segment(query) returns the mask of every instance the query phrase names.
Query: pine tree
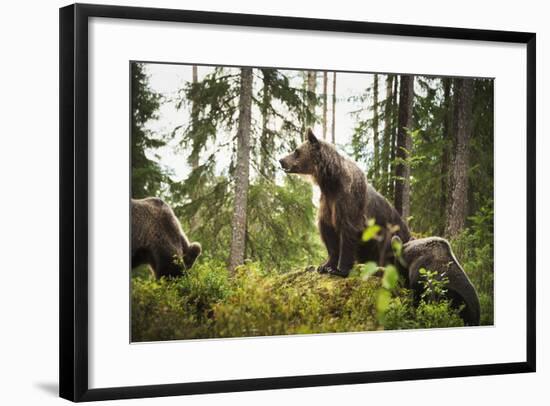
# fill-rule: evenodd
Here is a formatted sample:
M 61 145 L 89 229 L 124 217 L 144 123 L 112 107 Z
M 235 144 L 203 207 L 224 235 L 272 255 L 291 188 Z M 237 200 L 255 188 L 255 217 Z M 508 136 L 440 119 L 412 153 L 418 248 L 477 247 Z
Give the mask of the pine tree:
M 195 95 L 195 99 L 191 100 L 192 106 L 191 115 L 192 131 L 194 132 L 198 131 L 198 104 L 197 95 Z M 189 163 L 192 169 L 196 169 L 199 165 L 199 151 L 193 146 L 192 152 L 189 156 Z M 198 81 L 198 68 L 195 64 L 192 67 L 192 82 L 193 86 L 196 86 Z M 193 139 L 197 139 L 194 136 Z
M 380 191 L 383 195 L 388 196 L 390 191 L 389 184 L 389 168 L 390 154 L 391 138 L 393 122 L 393 113 L 392 109 L 393 97 L 392 91 L 393 81 L 393 75 L 388 74 L 386 78 L 386 97 L 384 103 L 384 125 L 381 156 L 381 170 Z
M 398 76 L 395 76 L 394 83 L 392 98 L 392 126 L 390 142 L 390 165 L 388 191 L 388 197 L 395 201 L 395 194 L 396 160 L 396 143 L 398 127 L 396 123 L 397 120 L 396 117 L 398 110 L 398 92 L 400 80 Z
M 331 140 L 334 145 L 336 143 L 335 139 L 336 125 L 336 72 L 333 72 L 333 76 L 332 103 L 332 123 Z
M 472 120 L 473 79 L 455 79 L 455 95 L 453 115 L 453 141 L 451 172 L 451 194 L 448 205 L 448 211 L 447 224 L 445 234 L 449 237 L 454 237 L 463 229 L 466 221 L 469 197 L 468 194 L 468 174 L 470 139 Z
M 398 160 L 396 167 L 395 196 L 395 207 L 399 214 L 406 220 L 410 214 L 410 170 L 409 157 L 412 146 L 412 140 L 409 132 L 412 128 L 413 123 L 412 119 L 414 95 L 414 76 L 408 75 L 401 75 L 399 107 L 398 124 L 396 151 L 396 157 Z
M 327 99 L 328 72 L 324 70 L 323 75 L 323 117 L 322 121 L 323 127 L 323 140 L 325 140 L 326 142 L 327 136 L 327 103 Z
M 237 266 L 243 264 L 245 253 L 245 244 L 247 220 L 247 206 L 249 182 L 249 171 L 250 147 L 253 77 L 251 68 L 241 68 L 241 75 L 238 128 L 237 139 L 237 160 L 235 172 L 235 181 L 234 208 L 232 220 L 232 234 L 229 263 L 229 269 L 233 272 Z
M 132 130 L 132 150 L 131 161 L 132 171 L 131 175 L 132 179 L 132 197 L 137 198 L 141 198 L 149 196 L 158 196 L 162 183 L 166 181 L 166 177 L 159 164 L 146 156 L 145 151 L 155 149 L 165 145 L 165 140 L 154 136 L 145 126 L 149 120 L 153 120 L 157 118 L 157 112 L 161 98 L 160 94 L 156 93 L 149 88 L 148 77 L 143 64 L 139 63 L 132 63 L 131 68 L 131 78 Z
M 380 186 L 380 154 L 379 131 L 378 98 L 378 74 L 374 74 L 373 85 L 373 103 L 372 107 L 373 115 L 372 120 L 374 160 L 373 171 L 373 176 L 372 180 L 378 189 Z
M 317 75 L 316 71 L 308 71 L 307 74 L 307 113 L 306 126 L 311 127 L 315 124 L 316 118 L 316 106 L 317 102 L 316 91 L 316 85 Z

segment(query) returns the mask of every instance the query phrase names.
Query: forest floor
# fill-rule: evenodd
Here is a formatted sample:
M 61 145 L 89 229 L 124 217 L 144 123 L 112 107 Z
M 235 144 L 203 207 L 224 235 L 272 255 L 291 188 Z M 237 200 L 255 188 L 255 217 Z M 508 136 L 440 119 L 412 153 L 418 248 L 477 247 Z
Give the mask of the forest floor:
M 155 280 L 143 269 L 134 271 L 132 279 L 132 342 L 231 337 L 245 337 L 320 333 L 353 332 L 393 329 L 456 327 L 464 326 L 462 320 L 448 302 L 443 300 L 413 306 L 411 292 L 401 287 L 397 279 L 388 285 L 387 279 L 363 272 L 361 267 L 356 267 L 349 277 L 343 278 L 319 274 L 310 267 L 298 269 L 285 273 L 267 272 L 257 263 L 249 263 L 238 268 L 234 275 L 230 277 L 225 264 L 204 260 L 199 262 L 181 278 Z

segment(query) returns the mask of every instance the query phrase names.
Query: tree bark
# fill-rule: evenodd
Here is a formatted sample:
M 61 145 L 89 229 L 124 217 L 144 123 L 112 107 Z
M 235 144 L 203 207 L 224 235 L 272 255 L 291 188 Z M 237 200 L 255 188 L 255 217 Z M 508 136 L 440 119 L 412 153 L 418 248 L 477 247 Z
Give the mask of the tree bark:
M 260 157 L 261 159 L 260 164 L 261 168 L 260 169 L 265 177 L 269 179 L 272 179 L 274 175 L 273 166 L 270 160 L 270 154 L 273 148 L 273 140 L 269 133 L 268 127 L 269 123 L 269 107 L 271 103 L 270 81 L 272 80 L 273 71 L 269 69 L 263 69 L 262 72 L 263 76 L 262 99 L 260 110 L 262 115 L 262 130 L 260 138 Z
M 394 202 L 395 200 L 395 180 L 396 166 L 395 161 L 397 130 L 397 125 L 395 125 L 396 119 L 396 115 L 398 107 L 398 98 L 399 80 L 399 76 L 394 76 L 394 85 L 392 99 L 392 112 L 391 110 L 392 118 L 392 124 L 390 146 L 390 171 L 388 188 L 389 190 L 388 197 L 389 195 Z
M 388 182 L 389 174 L 389 167 L 391 134 L 392 126 L 392 95 L 393 75 L 387 75 L 386 82 L 386 95 L 384 107 L 384 126 L 381 156 L 381 179 L 380 183 L 381 187 L 380 191 L 383 195 L 387 196 L 389 192 L 389 180 Z
M 335 144 L 335 139 L 336 119 L 336 72 L 333 72 L 333 84 L 332 105 L 332 135 L 332 143 Z
M 451 78 L 443 78 L 443 101 L 444 115 L 442 132 L 443 142 L 443 146 L 441 164 L 441 182 L 440 186 L 441 190 L 440 209 L 440 220 L 441 218 L 440 234 L 444 234 L 446 225 L 445 222 L 447 211 L 448 189 L 449 179 L 450 139 L 452 106 L 451 99 Z
M 233 273 L 236 267 L 243 264 L 245 253 L 246 226 L 247 220 L 247 202 L 249 182 L 250 137 L 251 127 L 252 90 L 253 78 L 251 68 L 241 68 L 241 75 L 238 128 L 237 139 L 237 160 L 235 172 L 235 184 L 234 207 L 232 222 L 232 236 L 230 252 L 229 268 Z
M 408 75 L 402 75 L 401 79 L 397 137 L 396 156 L 399 160 L 396 166 L 395 199 L 395 207 L 398 212 L 405 221 L 410 216 L 410 168 L 408 160 L 412 145 L 411 137 L 408 131 L 412 129 L 412 118 L 414 94 L 414 76 Z
M 467 214 L 468 202 L 468 176 L 469 154 L 469 143 L 472 124 L 472 113 L 473 83 L 473 79 L 455 79 L 455 87 L 453 117 L 453 138 L 454 142 L 453 149 L 453 156 L 451 168 L 450 198 L 446 229 L 445 233 L 447 237 L 452 238 L 459 234 L 464 227 Z
M 326 140 L 327 136 L 327 92 L 328 76 L 328 72 L 324 71 L 323 74 L 323 127 L 323 140 L 327 141 Z
M 198 118 L 199 108 L 198 101 L 195 96 L 196 99 L 192 100 L 191 117 L 193 132 L 193 139 L 198 135 L 196 133 L 198 125 Z M 192 169 L 196 169 L 199 165 L 199 152 L 195 150 L 195 145 L 193 145 L 193 150 L 189 157 L 189 163 Z M 192 82 L 195 87 L 198 81 L 198 68 L 195 64 L 192 67 Z
M 317 75 L 316 71 L 308 71 L 307 76 L 307 99 L 308 115 L 307 126 L 312 127 L 315 123 L 316 96 L 316 83 Z
M 378 130 L 379 126 L 378 105 L 378 74 L 374 74 L 373 93 L 373 117 L 372 121 L 373 137 L 374 159 L 374 177 L 373 181 L 377 188 L 379 187 L 380 165 L 380 147 Z

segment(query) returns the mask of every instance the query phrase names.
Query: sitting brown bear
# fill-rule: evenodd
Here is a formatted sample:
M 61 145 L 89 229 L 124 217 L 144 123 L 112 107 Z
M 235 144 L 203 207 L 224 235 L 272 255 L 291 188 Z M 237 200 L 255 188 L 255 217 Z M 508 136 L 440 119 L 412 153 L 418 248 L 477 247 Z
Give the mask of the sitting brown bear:
M 386 255 L 392 256 L 391 250 L 386 250 L 385 244 L 373 239 L 364 244 L 360 238 L 367 225 L 368 219 L 375 219 L 376 223 L 382 227 L 382 240 L 390 241 L 389 226 L 397 226 L 392 233 L 396 233 L 405 243 L 410 237 L 408 227 L 391 204 L 369 184 L 363 171 L 351 160 L 338 153 L 334 146 L 317 138 L 309 128 L 306 141 L 293 152 L 279 161 L 283 170 L 287 173 L 310 175 L 321 190 L 319 213 L 319 230 L 329 256 L 328 260 L 318 268 L 319 272 L 347 277 L 354 263 L 372 261 L 383 262 L 389 259 Z
M 437 273 L 436 278 L 440 279 L 444 277 L 448 278 L 447 295 L 454 307 L 464 306 L 460 314 L 466 324 L 472 326 L 480 324 L 480 302 L 475 288 L 456 258 L 447 240 L 439 237 L 431 237 L 411 240 L 405 244 L 401 244 L 400 238 L 395 235 L 392 239 L 392 246 L 401 245 L 401 258 L 404 263 L 398 262 L 398 267 L 407 281 L 409 287 L 414 293 L 417 302 L 423 291 L 420 272 L 421 268 Z
M 169 205 L 159 198 L 152 197 L 141 199 L 131 199 L 131 233 L 132 239 L 131 252 L 132 268 L 144 264 L 150 264 L 157 278 L 164 276 L 173 277 L 181 275 L 181 267 L 175 263 L 175 259 L 181 258 L 186 269 L 191 267 L 201 252 L 201 245 L 196 242 L 190 243 L 183 231 L 178 220 Z

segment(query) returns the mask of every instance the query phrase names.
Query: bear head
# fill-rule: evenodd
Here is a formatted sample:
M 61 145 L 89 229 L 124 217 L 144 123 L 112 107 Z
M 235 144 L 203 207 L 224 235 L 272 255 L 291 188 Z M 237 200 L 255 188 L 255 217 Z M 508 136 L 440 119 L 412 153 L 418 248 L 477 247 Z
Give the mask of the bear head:
M 311 129 L 308 129 L 307 136 L 307 140 L 298 147 L 294 152 L 279 160 L 279 162 L 283 170 L 287 173 L 292 173 L 306 175 L 314 175 L 315 171 L 315 164 L 318 160 L 319 151 L 321 147 L 321 141 L 318 140 Z

